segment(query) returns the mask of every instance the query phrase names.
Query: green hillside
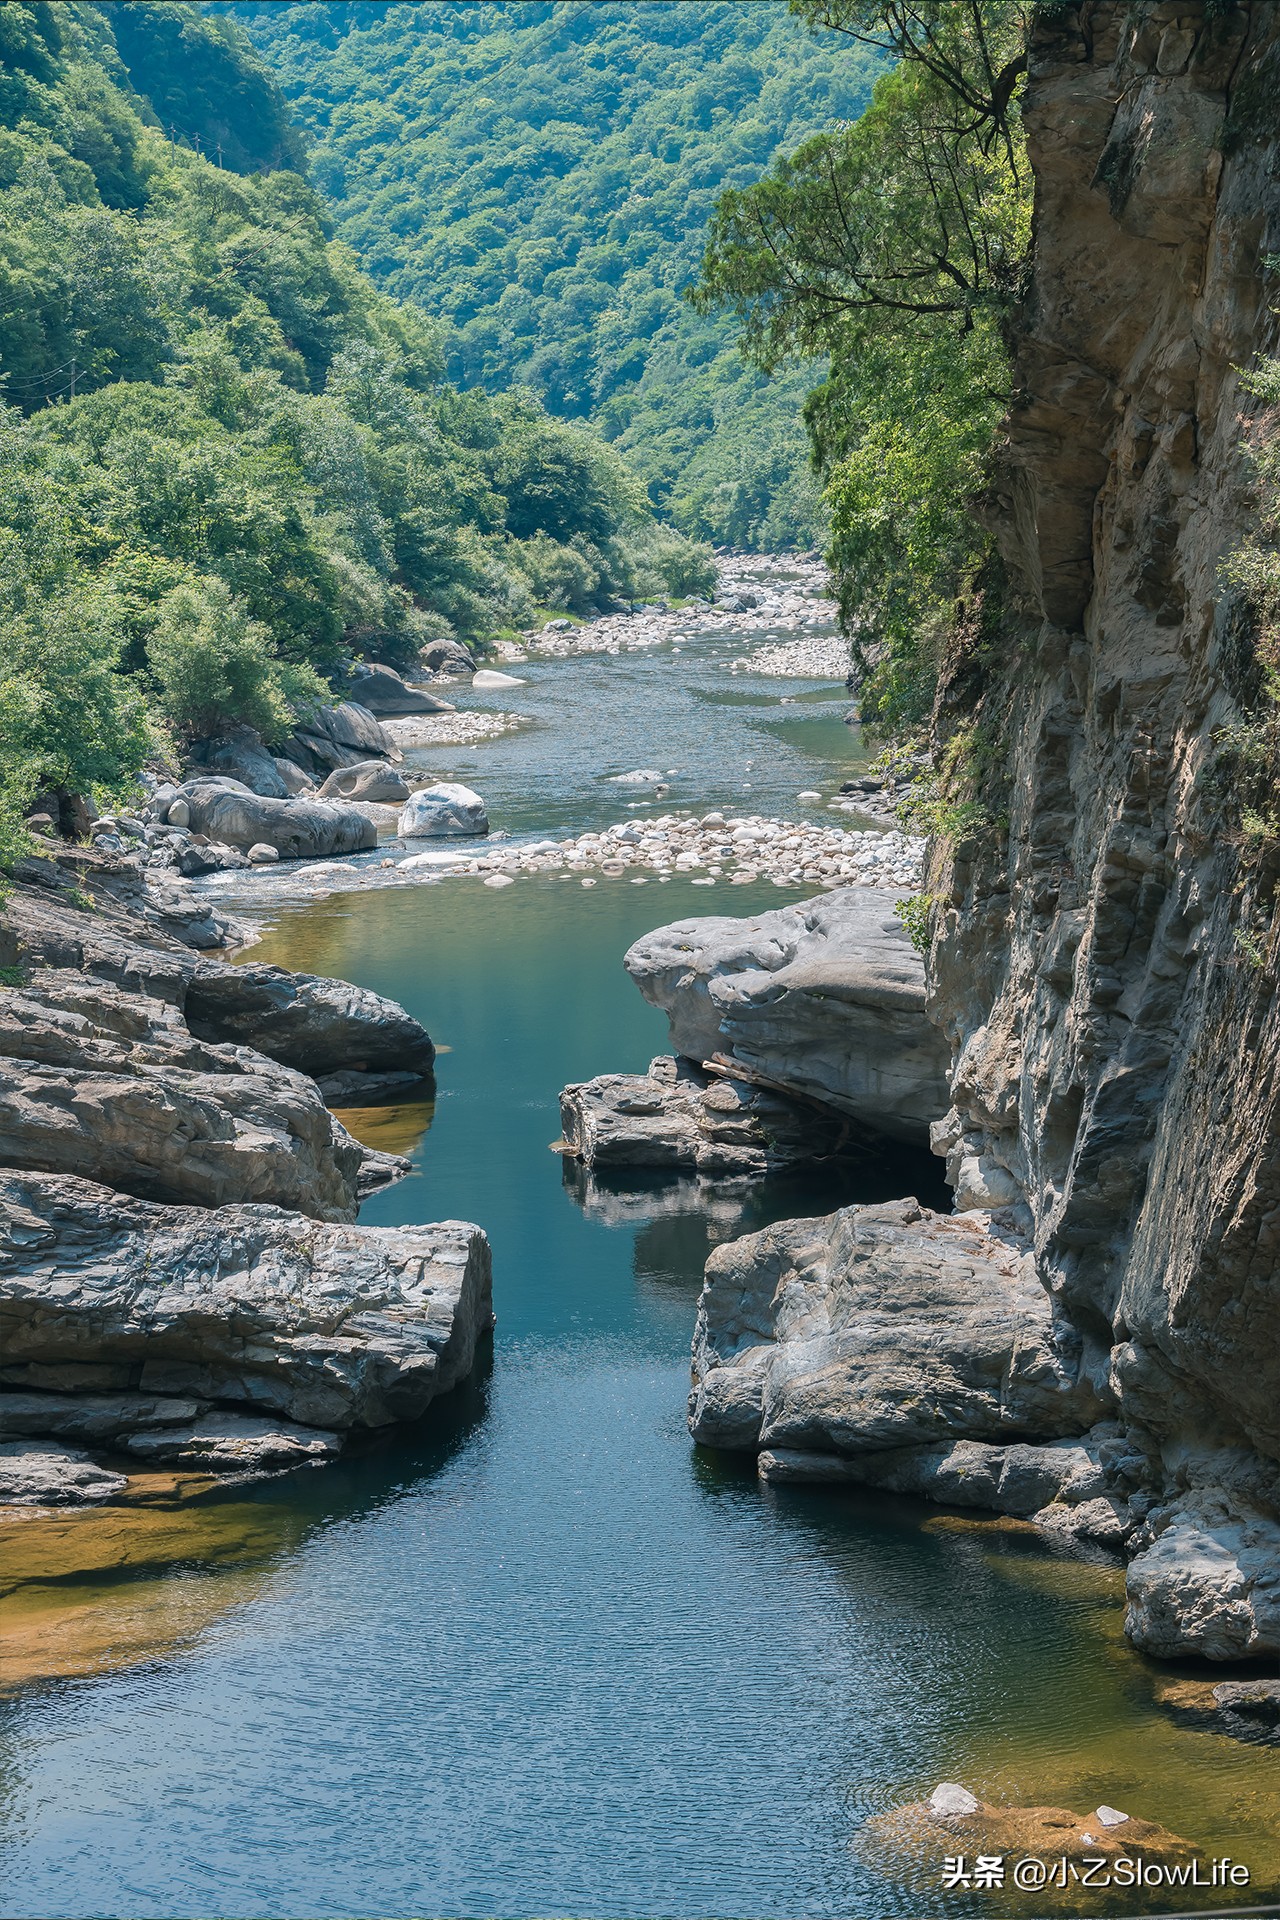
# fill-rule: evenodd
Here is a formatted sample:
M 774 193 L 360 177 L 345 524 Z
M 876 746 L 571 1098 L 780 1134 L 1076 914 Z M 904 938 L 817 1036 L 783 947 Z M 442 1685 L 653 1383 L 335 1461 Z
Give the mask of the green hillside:
M 678 524 L 706 538 L 762 544 L 812 536 L 815 500 L 799 413 L 813 370 L 767 379 L 741 361 L 733 318 L 693 314 L 679 296 L 695 275 L 716 195 L 754 182 L 781 150 L 863 111 L 877 67 L 874 53 L 831 34 L 812 36 L 780 0 L 651 0 L 379 5 L 237 4 L 230 9 L 248 29 L 313 143 L 312 177 L 335 211 L 338 231 L 381 287 L 447 321 L 448 374 L 465 385 L 529 385 L 556 416 L 592 418 L 648 479 L 652 498 Z
M 288 729 L 292 705 L 339 689 L 357 656 L 412 666 L 425 642 L 452 634 L 479 641 L 537 618 L 541 607 L 586 611 L 614 598 L 704 589 L 714 578 L 707 553 L 653 520 L 643 483 L 593 429 L 552 419 L 530 393 L 461 392 L 445 383 L 437 332 L 419 311 L 377 289 L 331 232 L 324 204 L 287 162 L 300 151 L 277 89 L 235 26 L 183 5 L 12 4 L 0 7 L 0 682 L 0 853 L 21 843 L 20 812 L 38 788 L 109 790 L 127 780 L 151 749 L 247 720 L 270 737 Z

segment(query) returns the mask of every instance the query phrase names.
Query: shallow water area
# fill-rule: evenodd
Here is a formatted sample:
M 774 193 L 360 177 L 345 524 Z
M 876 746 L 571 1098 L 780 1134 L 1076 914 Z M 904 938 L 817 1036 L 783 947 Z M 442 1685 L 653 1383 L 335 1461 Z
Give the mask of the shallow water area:
M 938 1161 L 905 1153 L 852 1175 L 726 1185 L 590 1181 L 554 1154 L 560 1086 L 605 1070 L 640 1070 L 665 1044 L 665 1024 L 622 973 L 625 946 L 655 925 L 693 913 L 772 911 L 812 890 L 567 883 L 545 874 L 496 892 L 471 882 L 338 893 L 284 910 L 252 956 L 351 979 L 402 1000 L 441 1044 L 435 1098 L 343 1114 L 370 1143 L 413 1154 L 415 1175 L 367 1203 L 366 1222 L 474 1218 L 492 1236 L 498 1321 L 492 1363 L 415 1433 L 374 1442 L 335 1463 L 144 1515 L 124 1569 L 92 1537 L 121 1520 L 93 1514 L 36 1553 L 36 1521 L 3 1532 L 0 1617 L 28 1654 L 0 1708 L 0 1907 L 13 1916 L 561 1915 L 674 1920 L 857 1920 L 1002 1912 L 1000 1896 L 944 1892 L 935 1869 L 877 1853 L 864 1823 L 952 1779 L 993 1800 L 1092 1808 L 1105 1800 L 1254 1867 L 1253 1901 L 1280 1884 L 1280 1754 L 1175 1726 L 1154 1703 L 1157 1672 L 1122 1643 L 1119 1567 L 935 1508 L 846 1490 L 760 1487 L 750 1463 L 694 1450 L 684 1428 L 689 1342 L 708 1247 L 774 1219 L 910 1191 L 945 1205 Z M 482 789 L 503 821 L 581 828 L 623 817 L 603 774 L 662 758 L 598 724 L 581 660 L 547 665 L 540 727 L 488 748 Z M 848 769 L 832 755 L 827 691 L 778 710 L 778 689 L 709 673 L 702 692 L 651 687 L 694 783 L 758 730 L 768 768 L 761 812 L 810 783 L 828 793 Z M 651 657 L 602 665 L 646 689 Z M 1152 1892 L 1121 1911 L 1167 1912 L 1169 1896 Z M 1091 1910 L 1070 1893 L 1043 1909 L 1067 1916 Z M 700 736 L 730 714 L 715 752 Z M 695 799 L 725 804 L 727 783 Z

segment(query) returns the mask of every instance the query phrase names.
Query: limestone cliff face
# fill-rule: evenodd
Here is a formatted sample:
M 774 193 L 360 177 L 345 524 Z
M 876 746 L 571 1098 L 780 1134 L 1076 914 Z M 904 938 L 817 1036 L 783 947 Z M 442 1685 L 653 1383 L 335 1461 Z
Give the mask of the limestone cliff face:
M 1249 697 L 1249 639 L 1219 571 L 1255 515 L 1242 439 L 1260 411 L 1237 377 L 1259 351 L 1276 351 L 1280 277 L 1265 262 L 1280 249 L 1280 8 L 1107 3 L 1042 10 L 1034 37 L 1025 113 L 1037 186 L 1034 267 L 1020 327 L 1013 408 L 990 507 L 1007 574 L 1003 660 L 979 670 L 978 722 L 1003 743 L 1008 829 L 936 857 L 930 885 L 940 900 L 929 967 L 931 1011 L 954 1046 L 953 1112 L 943 1130 L 961 1205 L 1020 1204 L 1060 1317 L 1084 1337 L 1092 1373 L 1149 1455 L 1156 1491 L 1217 1484 L 1271 1516 L 1280 1513 L 1280 1051 L 1274 944 L 1262 965 L 1257 940 L 1275 876 L 1245 862 L 1221 788 L 1219 729 L 1239 719 Z M 941 704 L 944 716 L 973 701 L 974 665 L 958 662 Z

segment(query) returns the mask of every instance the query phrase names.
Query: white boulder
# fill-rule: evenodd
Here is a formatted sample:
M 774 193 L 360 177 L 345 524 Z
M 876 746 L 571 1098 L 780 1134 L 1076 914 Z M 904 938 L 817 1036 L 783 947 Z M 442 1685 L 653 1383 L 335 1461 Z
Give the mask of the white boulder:
M 405 838 L 459 837 L 485 835 L 490 829 L 484 801 L 474 791 L 459 783 L 442 782 L 413 792 L 400 817 L 398 831 Z

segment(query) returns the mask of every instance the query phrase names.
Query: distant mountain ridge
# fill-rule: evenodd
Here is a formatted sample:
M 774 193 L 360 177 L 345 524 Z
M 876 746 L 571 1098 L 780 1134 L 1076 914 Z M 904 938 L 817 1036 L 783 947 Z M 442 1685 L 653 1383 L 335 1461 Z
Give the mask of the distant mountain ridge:
M 449 325 L 449 376 L 467 385 L 529 385 L 555 414 L 594 418 L 648 480 L 654 502 L 677 524 L 706 538 L 765 545 L 812 538 L 818 520 L 800 412 L 814 369 L 767 381 L 741 363 L 733 319 L 695 316 L 679 298 L 696 268 L 716 194 L 756 179 L 778 151 L 864 109 L 877 69 L 875 56 L 833 36 L 814 37 L 776 0 L 625 0 L 486 0 L 486 4 L 302 5 L 237 0 L 208 10 L 233 13 L 252 38 L 312 144 L 312 178 L 333 207 L 338 232 L 387 292 L 416 300 Z

